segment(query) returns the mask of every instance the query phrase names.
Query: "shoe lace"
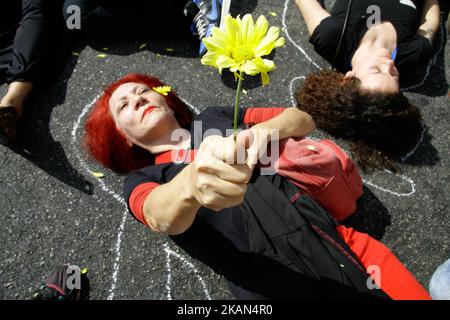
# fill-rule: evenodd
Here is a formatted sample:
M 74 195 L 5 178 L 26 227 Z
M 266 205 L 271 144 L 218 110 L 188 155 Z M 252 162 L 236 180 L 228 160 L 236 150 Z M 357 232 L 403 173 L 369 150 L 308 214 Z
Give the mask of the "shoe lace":
M 206 35 L 207 31 L 207 27 L 208 27 L 203 18 L 203 15 L 201 11 L 200 11 L 194 19 L 195 24 L 197 29 L 198 34 L 200 39 L 203 39 Z

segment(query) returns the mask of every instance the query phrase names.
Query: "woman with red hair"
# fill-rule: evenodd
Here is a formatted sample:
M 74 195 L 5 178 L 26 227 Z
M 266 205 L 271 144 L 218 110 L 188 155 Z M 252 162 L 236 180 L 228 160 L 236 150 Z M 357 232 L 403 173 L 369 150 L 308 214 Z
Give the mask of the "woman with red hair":
M 388 249 L 371 237 L 340 225 L 322 208 L 279 175 L 262 176 L 260 169 L 256 164 L 268 142 L 284 141 L 289 138 L 302 138 L 314 129 L 314 123 L 310 116 L 296 108 L 241 108 L 238 117 L 241 129 L 246 129 L 233 138 L 233 109 L 228 107 L 211 107 L 194 117 L 188 108 L 169 87 L 156 78 L 135 74 L 124 77 L 107 88 L 96 104 L 86 123 L 86 145 L 89 152 L 105 166 L 119 172 L 131 172 L 126 179 L 124 188 L 125 198 L 133 217 L 154 231 L 168 234 L 181 247 L 194 257 L 201 260 L 225 277 L 232 292 L 239 299 L 283 298 L 308 299 L 332 298 L 339 299 L 429 299 L 428 295 L 419 283 Z M 382 274 L 371 275 L 375 280 L 377 291 L 367 285 L 370 276 L 366 270 L 372 270 L 375 265 Z M 320 151 L 311 145 L 307 150 L 313 154 Z M 216 132 L 202 139 L 212 128 Z
M 130 145 L 122 132 L 118 130 L 115 122 L 110 111 L 110 100 L 113 93 L 122 85 L 128 83 L 139 83 L 144 84 L 149 88 L 161 87 L 165 85 L 159 79 L 139 74 L 131 74 L 117 81 L 106 89 L 101 97 L 97 102 L 85 126 L 86 131 L 85 142 L 89 152 L 93 156 L 103 165 L 108 168 L 119 173 L 126 173 L 144 167 L 153 163 L 152 155 L 147 151 L 137 145 Z M 164 97 L 165 102 L 174 112 L 175 117 L 182 128 L 188 128 L 194 116 L 185 103 L 181 101 L 175 93 L 171 92 Z

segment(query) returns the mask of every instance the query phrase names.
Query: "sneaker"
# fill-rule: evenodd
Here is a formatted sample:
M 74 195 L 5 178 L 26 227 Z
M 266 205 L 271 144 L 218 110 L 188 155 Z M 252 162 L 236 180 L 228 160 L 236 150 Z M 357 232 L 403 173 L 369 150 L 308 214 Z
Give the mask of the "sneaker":
M 74 268 L 68 265 L 60 265 L 53 271 L 34 293 L 31 298 L 33 300 L 74 301 L 87 300 L 89 299 L 90 283 L 87 277 L 88 268 L 79 269 L 79 283 L 77 283 L 75 270 Z M 77 289 L 77 284 L 80 286 Z
M 194 21 L 199 39 L 200 39 L 200 44 L 199 55 L 202 56 L 206 53 L 206 48 L 201 40 L 206 37 L 210 37 L 213 27 L 220 27 L 225 18 L 229 13 L 231 2 L 231 0 L 191 0 L 199 7 L 199 11 L 195 17 L 194 16 Z

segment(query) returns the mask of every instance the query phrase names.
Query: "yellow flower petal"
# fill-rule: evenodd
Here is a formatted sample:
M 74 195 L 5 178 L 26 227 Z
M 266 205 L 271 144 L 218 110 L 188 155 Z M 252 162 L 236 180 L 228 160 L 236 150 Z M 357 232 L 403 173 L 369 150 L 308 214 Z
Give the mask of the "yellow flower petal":
M 259 43 L 253 43 L 253 45 L 257 46 L 262 39 L 264 38 L 267 33 L 269 26 L 269 24 L 266 18 L 262 15 L 258 18 L 258 19 L 255 25 L 254 32 L 254 41 Z
M 95 177 L 99 179 L 105 178 L 104 177 L 105 175 L 104 174 L 99 172 L 95 172 L 91 171 L 91 174 Z
M 230 53 L 227 50 L 227 40 L 220 37 L 207 37 L 209 38 L 205 38 L 202 40 L 205 45 L 205 46 L 209 52 L 218 52 L 228 54 Z
M 201 62 L 203 65 L 207 65 L 215 67 L 217 67 L 217 63 L 216 65 L 217 60 L 220 55 L 220 54 L 213 52 L 208 52 L 202 57 Z
M 240 40 L 241 38 L 243 44 L 247 44 L 251 41 L 251 37 L 254 30 L 254 22 L 252 17 L 250 14 L 246 14 L 243 18 L 242 23 L 242 27 L 240 31 Z
M 267 55 L 275 48 L 275 40 L 276 42 L 280 32 L 280 29 L 276 27 L 271 27 L 268 32 L 264 39 L 263 39 L 255 49 L 255 55 L 259 57 Z
M 269 84 L 270 83 L 270 79 L 267 73 L 266 72 L 262 72 L 261 75 L 262 83 L 264 86 Z
M 247 61 L 243 66 L 243 71 L 247 74 L 252 76 L 257 75 L 260 71 L 257 65 L 252 61 Z
M 277 47 L 281 47 L 285 45 L 285 39 L 286 38 L 282 37 L 278 39 L 277 39 L 274 44 L 276 48 Z
M 172 88 L 169 86 L 161 86 L 157 87 L 153 87 L 152 90 L 164 96 L 167 96 L 169 92 L 170 93 Z
M 218 57 L 217 62 L 216 62 L 218 67 L 222 69 L 227 68 L 229 68 L 237 65 L 236 61 L 229 57 L 225 55 L 222 55 Z
M 226 18 L 224 25 L 226 35 L 231 46 L 233 46 L 235 43 L 237 39 L 239 32 L 239 27 L 237 21 L 230 16 L 232 15 L 228 15 Z

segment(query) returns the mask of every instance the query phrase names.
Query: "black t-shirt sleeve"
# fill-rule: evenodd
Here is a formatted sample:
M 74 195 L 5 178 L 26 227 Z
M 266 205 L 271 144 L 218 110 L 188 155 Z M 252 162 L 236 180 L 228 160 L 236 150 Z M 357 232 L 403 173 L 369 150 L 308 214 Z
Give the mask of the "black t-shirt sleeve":
M 177 165 L 170 163 L 149 166 L 132 172 L 127 176 L 124 182 L 123 193 L 126 202 L 129 207 L 129 199 L 134 189 L 138 186 L 142 184 L 150 182 L 154 182 L 159 184 L 163 184 L 168 182 L 186 166 L 183 164 Z
M 424 77 L 427 66 L 432 54 L 432 46 L 428 39 L 419 35 L 415 35 L 407 41 L 405 41 L 399 45 L 398 52 L 398 67 L 400 74 L 402 86 L 419 81 Z
M 321 21 L 321 23 L 316 27 L 309 40 L 310 43 L 314 46 L 314 50 L 326 60 L 331 63 L 334 57 L 335 52 L 337 47 L 340 35 L 342 28 L 342 22 L 339 21 L 339 19 L 333 16 L 329 16 Z

